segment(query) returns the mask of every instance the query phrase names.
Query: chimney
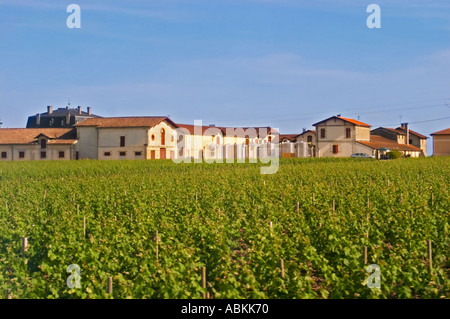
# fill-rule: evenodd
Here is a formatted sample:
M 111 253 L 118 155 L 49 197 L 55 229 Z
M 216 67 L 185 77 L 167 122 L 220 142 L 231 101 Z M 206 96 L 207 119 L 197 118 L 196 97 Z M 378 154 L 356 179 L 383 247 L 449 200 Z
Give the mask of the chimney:
M 78 114 L 82 115 L 80 114 L 82 114 L 81 107 L 82 106 L 78 106 L 77 108 L 78 110 Z
M 40 113 L 36 114 L 36 125 L 39 126 L 40 126 L 40 114 L 38 114 Z
M 405 144 L 409 145 L 409 125 L 408 123 L 404 123 L 405 125 L 404 127 L 406 135 L 406 142 Z
M 70 119 L 71 115 L 70 117 L 70 112 L 68 112 L 66 116 L 66 125 L 70 125 Z
M 91 115 L 91 107 L 87 107 L 87 111 L 88 115 Z
M 47 106 L 47 110 L 48 114 L 52 114 L 53 110 L 52 106 Z
M 301 129 L 303 130 L 303 133 L 306 132 L 306 128 Z

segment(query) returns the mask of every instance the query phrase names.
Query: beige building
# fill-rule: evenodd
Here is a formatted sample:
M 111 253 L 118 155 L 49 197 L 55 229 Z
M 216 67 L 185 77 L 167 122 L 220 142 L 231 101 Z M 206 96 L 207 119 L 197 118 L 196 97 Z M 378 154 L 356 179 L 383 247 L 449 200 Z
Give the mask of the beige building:
M 359 141 L 370 141 L 370 125 L 353 119 L 345 118 L 338 116 L 334 116 L 313 124 L 316 128 L 316 157 L 349 157 L 355 153 L 362 152 L 362 147 Z
M 269 127 L 244 128 L 218 127 L 212 125 L 208 126 L 204 126 L 199 123 L 195 125 L 177 123 L 179 135 L 179 141 L 185 140 L 180 144 L 181 148 L 178 156 L 197 160 L 201 159 L 218 161 L 225 159 L 249 158 L 254 159 L 258 158 L 260 147 L 266 147 L 267 143 L 273 139 L 275 141 L 277 132 L 273 129 Z M 266 153 L 270 154 L 270 150 Z
M 450 155 L 450 128 L 445 129 L 431 134 L 433 138 L 433 156 L 446 156 Z
M 395 129 L 391 128 L 387 128 L 381 127 L 375 129 L 371 131 L 371 135 L 375 135 L 384 137 L 393 141 L 396 143 L 401 144 L 412 145 L 421 150 L 420 156 L 426 156 L 427 148 L 426 140 L 429 138 L 419 133 L 409 129 L 409 125 L 407 123 L 403 123 L 402 126 Z
M 0 161 L 15 161 L 38 160 L 66 160 L 77 159 L 76 146 L 77 144 L 76 133 L 74 129 L 57 129 L 45 128 L 41 129 L 35 128 L 15 128 L 13 129 L 0 129 Z
M 180 143 L 178 152 L 180 157 L 196 159 L 213 159 L 222 158 L 222 147 L 224 144 L 224 135 L 222 129 L 214 126 L 193 125 L 187 124 L 181 124 L 177 123 L 178 129 L 178 134 Z
M 172 159 L 176 157 L 176 147 L 177 143 L 176 128 L 176 124 L 167 117 L 115 117 L 113 118 L 93 118 L 87 119 L 75 125 L 77 131 L 79 155 L 80 159 L 98 159 L 102 160 L 111 159 Z
M 423 156 L 423 151 L 419 148 L 413 145 L 409 144 L 397 143 L 395 140 L 389 139 L 383 136 L 375 135 L 371 135 L 370 141 L 357 141 L 360 145 L 360 152 L 368 154 L 373 155 L 378 159 L 383 157 L 388 151 L 393 150 L 397 150 L 401 152 L 403 156 L 408 157 L 418 157 Z

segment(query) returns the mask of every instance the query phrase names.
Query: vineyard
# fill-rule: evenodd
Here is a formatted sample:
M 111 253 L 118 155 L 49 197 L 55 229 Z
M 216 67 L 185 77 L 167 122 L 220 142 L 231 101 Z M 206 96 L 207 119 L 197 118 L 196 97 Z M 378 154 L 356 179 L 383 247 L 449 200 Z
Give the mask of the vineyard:
M 279 171 L 273 175 L 260 175 L 261 164 L 175 164 L 170 161 L 94 161 L 0 163 L 0 298 L 281 298 L 450 298 L 450 267 L 449 210 L 450 157 L 380 161 L 353 159 L 281 159 Z M 367 266 L 373 264 L 380 266 L 381 288 L 369 288 Z M 68 266 L 77 264 L 80 270 L 79 287 L 68 288 Z

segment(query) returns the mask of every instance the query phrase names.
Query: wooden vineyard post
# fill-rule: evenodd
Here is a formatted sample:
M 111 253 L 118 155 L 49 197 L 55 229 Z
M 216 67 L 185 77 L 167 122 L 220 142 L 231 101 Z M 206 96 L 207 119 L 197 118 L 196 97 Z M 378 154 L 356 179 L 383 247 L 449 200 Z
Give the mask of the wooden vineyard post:
M 206 289 L 206 267 L 204 266 L 202 266 L 202 273 L 201 277 L 202 283 L 202 287 L 205 291 Z M 203 299 L 206 299 L 206 292 L 203 292 L 202 295 Z
M 198 198 L 197 191 L 195 194 L 195 200 L 197 203 Z
M 77 217 L 79 214 L 79 204 L 77 204 Z
M 299 203 L 297 200 L 296 205 L 296 211 L 298 215 L 299 212 Z
M 269 228 L 271 238 L 272 236 L 272 225 L 273 227 L 272 221 L 269 222 L 269 226 L 270 230 Z
M 333 211 L 335 211 L 335 201 L 333 198 L 332 207 Z
M 12 299 L 11 290 L 12 289 L 8 289 L 7 292 L 6 300 L 7 299 Z
M 5 205 L 5 209 L 8 210 L 8 204 L 6 200 Z
M 432 270 L 432 244 L 431 240 L 427 240 L 428 252 L 429 268 L 430 273 Z
M 83 217 L 83 235 L 85 238 L 86 234 L 86 219 L 84 215 Z
M 75 194 L 73 194 L 72 202 L 75 207 Z
M 113 279 L 112 277 L 108 277 L 108 294 L 111 294 L 112 296 L 113 290 Z
M 367 199 L 367 208 L 370 208 L 370 201 L 368 196 Z
M 47 190 L 46 189 L 44 190 L 43 201 L 45 201 L 46 197 Z
M 283 279 L 285 278 L 285 274 L 284 261 L 283 259 L 280 259 L 280 263 L 281 277 Z
M 133 216 L 131 212 L 130 214 L 130 221 L 132 224 L 133 220 Z
M 158 231 L 157 229 L 155 234 L 156 250 L 156 261 L 157 265 L 159 261 L 159 248 L 158 250 L 159 238 Z
M 410 218 L 413 219 L 413 210 L 410 210 Z
M 431 205 L 433 208 L 434 204 L 434 195 L 435 194 L 431 193 Z
M 313 192 L 312 197 L 312 204 L 315 205 L 315 195 Z
M 25 236 L 23 239 L 22 237 L 22 257 L 26 256 L 25 255 L 26 250 L 27 252 L 28 246 L 28 240 Z
M 366 265 L 368 262 L 368 247 L 366 246 L 364 246 L 364 264 Z

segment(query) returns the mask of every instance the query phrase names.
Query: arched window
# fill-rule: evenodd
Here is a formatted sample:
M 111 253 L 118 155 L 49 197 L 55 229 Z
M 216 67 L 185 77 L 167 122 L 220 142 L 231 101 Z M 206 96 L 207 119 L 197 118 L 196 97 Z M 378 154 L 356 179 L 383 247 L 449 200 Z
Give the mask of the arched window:
M 161 145 L 165 145 L 165 132 L 164 128 L 161 128 Z

